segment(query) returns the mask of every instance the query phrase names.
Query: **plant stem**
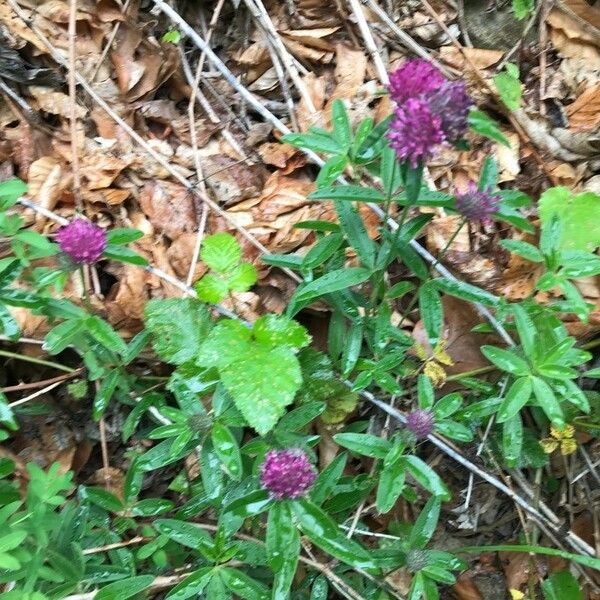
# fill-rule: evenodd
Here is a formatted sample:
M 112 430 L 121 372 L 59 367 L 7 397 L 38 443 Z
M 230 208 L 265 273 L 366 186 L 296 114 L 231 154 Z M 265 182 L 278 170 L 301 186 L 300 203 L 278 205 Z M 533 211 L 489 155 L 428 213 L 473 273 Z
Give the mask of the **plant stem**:
M 77 370 L 58 363 L 41 359 L 34 357 L 25 356 L 20 354 L 4 350 L 0 350 L 0 355 L 9 358 L 13 358 L 13 359 L 49 367 L 69 373 L 73 373 Z

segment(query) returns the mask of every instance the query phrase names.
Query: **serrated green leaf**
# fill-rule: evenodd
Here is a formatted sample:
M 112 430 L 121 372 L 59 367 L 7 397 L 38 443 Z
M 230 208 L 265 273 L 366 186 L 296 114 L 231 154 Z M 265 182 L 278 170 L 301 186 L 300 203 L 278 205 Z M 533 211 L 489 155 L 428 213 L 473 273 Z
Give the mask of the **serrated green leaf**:
M 203 240 L 200 255 L 201 260 L 212 270 L 216 272 L 223 273 L 233 269 L 241 261 L 241 248 L 235 237 L 230 234 L 223 232 L 208 236 Z
M 303 382 L 298 359 L 289 347 L 270 348 L 254 343 L 247 354 L 243 354 L 220 368 L 220 372 L 223 384 L 232 397 L 236 405 L 250 426 L 254 428 L 260 435 L 264 435 L 274 427 L 283 414 L 285 407 L 292 403 L 295 395 Z
M 194 284 L 194 288 L 198 296 L 199 300 L 212 304 L 217 304 L 223 300 L 229 291 L 228 281 L 218 275 L 207 273 L 198 281 Z
M 208 309 L 198 301 L 190 298 L 172 298 L 163 300 L 150 300 L 146 305 L 144 313 L 146 327 L 152 334 L 152 346 L 162 360 L 175 364 L 182 364 L 191 360 L 196 357 L 211 327 L 210 315 Z
M 592 253 L 600 244 L 600 196 L 592 192 L 585 192 L 575 195 L 567 187 L 553 187 L 543 193 L 538 204 L 539 215 L 542 222 L 542 231 L 550 226 L 553 219 L 558 217 L 560 228 L 560 248 L 568 250 L 584 250 Z
M 261 317 L 255 322 L 252 331 L 256 341 L 270 347 L 283 346 L 289 346 L 295 348 L 301 348 L 310 345 L 311 338 L 306 329 L 296 321 L 281 315 L 269 314 Z
M 535 7 L 534 0 L 512 0 L 512 7 L 514 14 L 517 19 L 522 20 L 528 17 L 533 11 Z
M 517 75 L 514 74 L 514 70 L 508 68 L 508 64 L 506 70 L 495 75 L 494 78 L 494 82 L 502 101 L 509 110 L 514 111 L 520 108 L 522 92 L 522 86 Z
M 250 342 L 252 335 L 252 331 L 239 321 L 235 320 L 226 320 L 220 322 L 214 326 L 197 351 L 194 357 L 196 364 L 206 368 L 222 366 L 230 362 L 240 355 L 248 354 L 250 350 Z

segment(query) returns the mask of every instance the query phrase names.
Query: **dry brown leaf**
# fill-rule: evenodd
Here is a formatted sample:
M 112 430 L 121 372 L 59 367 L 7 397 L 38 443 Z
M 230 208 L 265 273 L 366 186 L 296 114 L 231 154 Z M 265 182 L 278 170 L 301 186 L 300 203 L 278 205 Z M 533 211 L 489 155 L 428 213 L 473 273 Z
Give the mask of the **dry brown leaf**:
M 98 468 L 87 483 L 104 488 L 122 501 L 124 501 L 124 495 L 123 497 L 125 475 L 122 470 L 114 467 Z
M 53 91 L 52 89 L 38 86 L 30 86 L 29 90 L 36 99 L 41 110 L 48 113 L 58 115 L 69 119 L 71 115 L 71 102 L 69 96 L 60 92 Z M 87 113 L 87 109 L 79 105 L 76 105 L 76 117 L 80 119 L 84 117 Z
M 193 233 L 184 233 L 175 239 L 167 251 L 167 256 L 172 267 L 178 277 L 183 280 L 187 280 L 188 273 L 195 250 L 197 234 Z M 196 281 L 206 273 L 207 269 L 206 265 L 202 262 L 198 260 L 193 277 L 193 281 Z
M 15 38 L 23 40 L 30 43 L 43 54 L 48 54 L 48 49 L 33 31 L 26 25 L 6 2 L 0 2 L 0 20 Z M 28 17 L 32 12 L 27 9 L 22 9 Z
M 286 37 L 315 48 L 330 51 L 334 50 L 332 44 L 324 39 L 339 30 L 341 27 L 332 27 L 309 29 L 285 30 L 279 32 Z
M 325 104 L 327 81 L 326 76 L 317 77 L 313 72 L 309 72 L 303 79 L 308 92 L 317 113 L 312 113 L 306 105 L 303 99 L 298 103 L 297 110 L 297 115 L 300 131 L 306 131 L 313 126 L 319 126 L 323 121 L 323 116 L 321 112 Z
M 45 156 L 32 163 L 29 169 L 28 186 L 29 194 L 37 203 L 50 210 L 54 208 L 62 190 L 66 182 L 63 179 L 63 172 L 61 166 L 56 159 L 50 156 Z M 38 215 L 35 220 L 44 220 L 45 218 Z
M 313 62 L 317 62 L 327 64 L 331 62 L 334 56 L 333 51 L 324 50 L 306 45 L 286 36 L 282 36 L 281 38 L 289 52 L 299 58 Z
M 117 282 L 112 287 L 106 298 L 105 305 L 108 319 L 112 325 L 121 329 L 135 329 L 142 322 L 145 303 L 149 300 L 148 287 L 148 274 L 140 268 L 133 265 L 123 265 L 116 270 Z
M 196 221 L 193 196 L 183 185 L 167 181 L 156 181 L 147 183 L 140 192 L 139 202 L 141 208 L 154 227 L 172 239 L 175 239 L 184 232 L 189 232 L 194 230 L 196 226 Z
M 69 21 L 69 3 L 62 0 L 48 0 L 37 7 L 37 13 L 49 20 L 58 23 L 67 24 Z M 93 3 L 79 0 L 77 3 L 76 21 L 86 21 L 90 22 L 94 19 L 91 13 L 94 9 Z
M 445 349 L 454 364 L 443 367 L 448 376 L 461 373 L 486 366 L 490 364 L 480 352 L 480 347 L 485 344 L 497 342 L 497 336 L 490 334 L 473 333 L 472 328 L 481 323 L 481 318 L 471 304 L 450 296 L 443 296 L 442 301 L 444 309 L 444 326 L 442 338 L 446 341 Z M 413 337 L 426 351 L 428 356 L 434 356 L 421 320 L 414 326 Z
M 470 61 L 479 69 L 486 69 L 496 64 L 502 59 L 504 52 L 500 50 L 464 47 L 461 52 L 453 46 L 444 45 L 440 49 L 440 54 L 443 60 L 453 67 L 462 70 L 469 66 L 462 53 L 463 52 Z
M 583 29 L 581 23 L 558 9 L 553 9 L 546 20 L 551 27 L 550 32 L 550 38 L 555 48 L 565 57 L 586 61 L 588 67 L 600 68 L 600 52 L 598 48 L 598 39 Z
M 600 83 L 595 85 L 584 90 L 573 103 L 566 107 L 566 112 L 569 118 L 569 126 L 573 129 L 585 131 L 595 130 L 600 122 Z
M 485 600 L 469 575 L 467 574 L 461 574 L 458 578 L 456 583 L 452 588 L 457 597 L 458 600 Z
M 96 153 L 86 155 L 82 158 L 80 170 L 81 174 L 86 180 L 86 187 L 91 190 L 106 188 L 110 186 L 118 175 L 130 164 L 131 160 L 124 160 L 114 155 L 103 152 L 94 152 Z
M 97 203 L 99 202 L 107 204 L 109 206 L 117 206 L 122 204 L 131 194 L 131 190 L 112 188 L 108 188 L 106 189 L 100 189 L 93 192 L 84 192 L 83 195 L 86 200 Z
M 282 174 L 287 175 L 307 164 L 307 158 L 301 151 L 294 147 L 289 145 L 277 142 L 268 142 L 261 145 L 258 149 L 259 154 L 265 164 L 274 166 L 278 168 Z
M 335 85 L 331 98 L 332 100 L 337 98 L 348 99 L 354 97 L 362 85 L 366 76 L 367 62 L 367 57 L 363 51 L 350 48 L 345 44 L 339 43 L 335 45 L 336 57 L 336 66 L 334 71 Z

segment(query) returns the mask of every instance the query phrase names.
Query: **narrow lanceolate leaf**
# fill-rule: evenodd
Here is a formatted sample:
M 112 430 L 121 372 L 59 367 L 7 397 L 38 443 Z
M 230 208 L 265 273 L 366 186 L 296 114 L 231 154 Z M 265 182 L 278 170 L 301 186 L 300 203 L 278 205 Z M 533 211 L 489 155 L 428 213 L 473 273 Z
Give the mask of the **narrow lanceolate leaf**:
M 383 459 L 391 449 L 392 445 L 388 440 L 368 434 L 350 433 L 341 433 L 334 435 L 334 441 L 341 446 L 346 448 L 356 453 L 374 458 L 379 458 Z
M 436 496 L 444 500 L 449 500 L 451 495 L 446 485 L 436 472 L 417 456 L 412 455 L 399 459 L 406 462 L 406 466 L 415 480 L 422 486 Z
M 552 388 L 540 377 L 532 377 L 532 381 L 533 391 L 539 406 L 543 409 L 547 416 L 553 424 L 561 428 L 564 426 L 564 415 L 559 402 Z
M 315 200 L 339 200 L 348 201 L 371 202 L 385 202 L 385 197 L 380 191 L 373 188 L 364 187 L 359 185 L 341 185 L 320 189 L 310 194 L 308 199 Z
M 370 277 L 370 270 L 362 268 L 344 268 L 332 271 L 300 288 L 293 297 L 296 302 L 305 302 L 324 295 L 349 288 L 364 282 Z
M 490 306 L 496 306 L 498 303 L 498 298 L 492 294 L 475 286 L 464 282 L 451 280 L 443 278 L 437 278 L 434 281 L 437 288 L 443 292 L 461 299 Z
M 377 511 L 381 514 L 389 512 L 394 506 L 404 487 L 405 481 L 405 472 L 406 466 L 401 460 L 397 460 L 389 464 L 384 466 L 380 476 L 376 499 L 376 505 Z
M 132 597 L 141 592 L 149 588 L 155 578 L 151 575 L 142 575 L 122 580 L 109 584 L 101 589 L 95 596 L 95 600 L 125 600 Z
M 497 417 L 497 422 L 502 422 L 506 421 L 519 413 L 520 409 L 525 405 L 530 398 L 532 393 L 532 382 L 530 377 L 526 376 L 518 379 L 512 384 L 498 410 Z
M 301 529 L 315 545 L 334 557 L 352 566 L 360 568 L 375 568 L 375 564 L 368 551 L 361 545 L 352 539 L 347 538 L 345 534 L 331 518 L 316 505 L 305 499 L 301 499 L 293 502 L 292 509 L 294 514 Z
M 536 332 L 533 322 L 523 307 L 515 303 L 511 308 L 514 316 L 515 322 L 521 343 L 525 352 L 526 356 L 530 357 L 534 355 Z
M 170 591 L 165 598 L 168 600 L 186 600 L 190 598 L 196 598 L 201 594 L 208 584 L 212 576 L 212 567 L 204 567 L 199 569 L 190 575 Z
M 359 213 L 352 204 L 339 201 L 335 201 L 335 206 L 339 221 L 349 243 L 356 252 L 363 264 L 367 267 L 372 268 L 375 264 L 377 249 L 375 242 L 370 237 L 362 218 Z
M 409 546 L 412 548 L 425 548 L 428 542 L 431 538 L 436 528 L 439 517 L 441 505 L 441 500 L 437 497 L 433 496 L 427 502 L 413 526 L 409 538 Z
M 298 562 L 301 547 L 299 534 L 293 522 L 289 504 L 282 502 L 276 502 L 269 511 L 266 540 L 267 544 L 267 555 L 269 564 L 275 575 L 272 596 L 272 600 L 287 600 Z
M 523 442 L 523 430 L 522 421 L 520 415 L 517 414 L 504 422 L 503 429 L 502 443 L 503 447 L 503 453 L 506 461 L 509 466 L 514 466 L 521 453 Z
M 246 600 L 269 600 L 270 596 L 269 591 L 266 586 L 245 574 L 244 572 L 237 569 L 227 568 L 220 568 L 220 577 L 227 587 L 237 596 Z
M 514 352 L 491 346 L 482 346 L 481 351 L 485 357 L 500 369 L 515 375 L 522 376 L 528 375 L 530 372 L 527 362 L 518 356 Z
M 214 448 L 227 472 L 233 480 L 240 481 L 242 474 L 242 464 L 240 452 L 238 444 L 230 429 L 218 422 L 214 422 L 211 434 Z
M 430 283 L 425 283 L 420 286 L 418 293 L 418 299 L 421 318 L 425 327 L 430 343 L 432 347 L 436 346 L 440 338 L 443 322 L 443 309 L 439 291 Z

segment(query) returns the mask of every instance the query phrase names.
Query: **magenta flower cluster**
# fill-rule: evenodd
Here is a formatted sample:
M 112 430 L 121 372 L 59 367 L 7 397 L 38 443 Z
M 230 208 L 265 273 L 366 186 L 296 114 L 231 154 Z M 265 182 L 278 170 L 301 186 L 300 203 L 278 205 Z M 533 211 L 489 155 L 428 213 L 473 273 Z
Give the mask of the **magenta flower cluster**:
M 389 125 L 387 136 L 400 161 L 409 163 L 414 168 L 420 163 L 430 159 L 438 146 L 444 142 L 455 143 L 463 137 L 467 129 L 467 118 L 472 102 L 466 91 L 465 82 L 451 82 L 434 66 L 426 60 L 414 59 L 405 62 L 400 68 L 390 74 L 390 80 L 388 88 L 391 98 L 395 103 L 394 117 Z
M 102 228 L 88 221 L 81 218 L 75 218 L 68 224 L 60 229 L 56 235 L 56 239 L 62 252 L 64 252 L 74 263 L 81 264 L 91 264 L 97 261 L 105 250 L 107 243 L 106 233 Z
M 305 495 L 314 482 L 317 474 L 306 453 L 299 449 L 289 449 L 285 450 L 272 450 L 268 452 L 261 466 L 260 483 L 269 493 L 271 497 L 278 500 L 287 499 L 295 499 Z
M 406 415 L 406 427 L 414 434 L 417 439 L 421 439 L 425 438 L 432 433 L 434 424 L 434 417 L 431 411 L 420 409 L 416 409 Z
M 498 194 L 494 194 L 490 189 L 482 191 L 479 191 L 477 187 L 473 182 L 469 182 L 467 189 L 464 193 L 455 194 L 455 207 L 457 211 L 470 221 L 490 221 L 492 215 L 498 210 L 501 198 Z

